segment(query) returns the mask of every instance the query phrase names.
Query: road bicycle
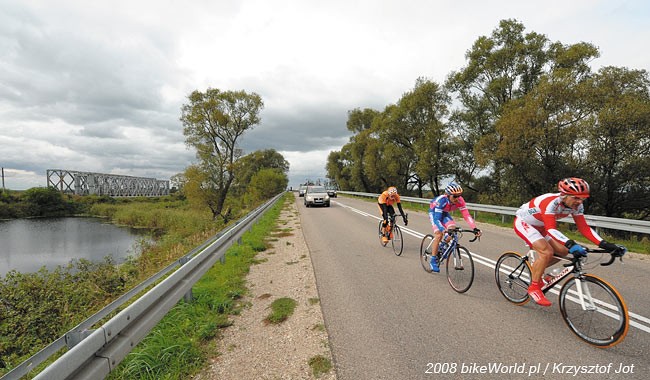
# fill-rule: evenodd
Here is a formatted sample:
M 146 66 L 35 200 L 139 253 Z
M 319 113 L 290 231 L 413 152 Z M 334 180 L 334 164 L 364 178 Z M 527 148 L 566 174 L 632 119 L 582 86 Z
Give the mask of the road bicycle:
M 479 238 L 475 231 L 463 229 L 459 227 L 455 226 L 446 230 L 450 238 L 449 243 L 443 243 L 446 239 L 442 239 L 439 245 L 437 255 L 438 264 L 441 268 L 444 262 L 448 282 L 452 288 L 459 293 L 464 293 L 471 287 L 474 277 L 474 263 L 469 250 L 459 244 L 459 240 L 462 236 L 463 231 L 473 233 L 475 237 L 468 241 L 473 242 Z M 421 241 L 420 254 L 420 261 L 424 270 L 430 273 L 432 269 L 430 265 L 432 246 L 434 236 L 431 234 L 426 234 Z
M 585 268 L 587 257 L 575 257 L 567 258 L 559 256 L 553 257 L 567 263 L 562 265 L 563 269 L 555 276 L 547 274 L 543 276 L 542 292 L 546 293 L 567 277 L 559 291 L 559 306 L 562 317 L 570 330 L 583 341 L 601 348 L 611 347 L 621 342 L 626 335 L 629 328 L 629 317 L 627 307 L 623 299 L 616 289 L 604 280 L 594 275 L 586 273 Z M 529 262 L 532 251 L 523 256 L 516 252 L 508 251 L 501 255 L 495 266 L 495 278 L 499 290 L 508 301 L 521 306 L 530 300 L 527 291 L 531 277 L 531 271 Z M 610 253 L 609 261 L 600 265 L 604 266 L 611 265 L 618 256 L 621 260 L 625 251 L 621 249 Z M 592 253 L 606 253 L 607 251 L 596 249 L 586 249 Z
M 403 236 L 400 228 L 396 223 L 396 216 L 402 216 L 402 214 L 389 214 L 387 226 L 384 228 L 383 224 L 383 220 L 380 220 L 378 230 L 380 244 L 385 247 L 390 240 L 392 246 L 393 252 L 398 256 L 402 255 L 403 247 Z M 388 241 L 382 241 L 384 236 L 388 238 Z M 404 214 L 404 218 L 408 219 L 408 214 Z

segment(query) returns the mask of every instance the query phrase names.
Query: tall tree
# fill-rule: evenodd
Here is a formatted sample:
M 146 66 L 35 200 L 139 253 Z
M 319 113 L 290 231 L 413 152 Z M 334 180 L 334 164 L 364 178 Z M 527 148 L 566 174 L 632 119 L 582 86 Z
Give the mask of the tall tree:
M 593 81 L 594 86 L 591 98 L 597 111 L 593 127 L 588 129 L 587 140 L 589 154 L 586 165 L 592 178 L 593 208 L 608 216 L 629 217 L 643 219 L 650 218 L 650 139 L 650 80 L 645 70 L 631 70 L 626 68 L 606 67 L 599 70 Z
M 548 184 L 557 182 L 561 177 L 582 175 L 586 154 L 584 142 L 585 133 L 592 125 L 593 106 L 590 101 L 589 69 L 587 63 L 595 53 L 595 48 L 587 44 L 578 44 L 567 47 L 556 44 L 553 48 L 555 58 L 550 73 L 542 75 L 538 84 L 524 96 L 510 101 L 504 106 L 501 118 L 497 121 L 495 130 L 500 136 L 493 158 L 503 163 L 502 182 L 505 186 L 499 195 L 517 203 L 524 201 L 534 195 L 548 190 Z
M 248 130 L 252 128 L 260 122 L 259 114 L 263 106 L 262 98 L 256 93 L 249 94 L 244 91 L 221 91 L 217 89 L 208 88 L 206 92 L 194 91 L 188 97 L 189 103 L 182 106 L 180 119 L 184 127 L 183 132 L 186 138 L 186 144 L 196 149 L 198 162 L 195 168 L 203 174 L 192 177 L 186 175 L 187 180 L 197 179 L 203 182 L 197 185 L 203 190 L 197 193 L 205 196 L 204 203 L 210 207 L 214 220 L 219 215 L 226 223 L 229 218 L 229 213 L 222 213 L 227 195 L 234 179 L 235 167 L 234 163 L 241 155 L 241 151 L 237 145 L 238 139 Z
M 502 20 L 498 28 L 493 31 L 490 37 L 482 36 L 477 39 L 466 55 L 468 61 L 467 66 L 456 72 L 450 74 L 446 84 L 458 97 L 463 108 L 452 113 L 451 124 L 457 129 L 464 143 L 459 145 L 460 152 L 467 160 L 476 159 L 476 164 L 472 163 L 468 165 L 469 170 L 479 165 L 489 171 L 491 176 L 496 180 L 492 182 L 497 188 L 483 189 L 490 193 L 499 193 L 503 164 L 495 159 L 495 151 L 501 138 L 495 128 L 495 124 L 502 114 L 504 106 L 511 100 L 522 96 L 534 88 L 550 59 L 548 45 L 548 40 L 545 36 L 532 32 L 524 35 L 524 25 L 515 20 Z
M 410 162 L 410 172 L 406 178 L 409 188 L 413 188 L 417 193 L 419 197 L 423 197 L 423 190 L 427 187 L 438 193 L 439 180 L 453 172 L 453 167 L 450 163 L 451 159 L 447 144 L 449 140 L 448 131 L 443 119 L 448 115 L 449 96 L 445 88 L 428 79 L 420 77 L 416 81 L 414 88 L 403 95 L 398 102 L 399 118 L 396 122 L 393 131 L 393 140 L 403 151 L 408 152 L 407 158 Z
M 348 112 L 347 129 L 355 133 L 350 139 L 348 143 L 343 146 L 340 152 L 332 151 L 328 157 L 327 170 L 327 177 L 335 180 L 342 189 L 367 192 L 376 191 L 377 187 L 366 171 L 366 161 L 374 159 L 373 153 L 368 151 L 369 148 L 375 146 L 376 142 L 377 136 L 372 128 L 373 123 L 379 112 L 375 110 L 367 108 L 362 110 L 357 108 Z

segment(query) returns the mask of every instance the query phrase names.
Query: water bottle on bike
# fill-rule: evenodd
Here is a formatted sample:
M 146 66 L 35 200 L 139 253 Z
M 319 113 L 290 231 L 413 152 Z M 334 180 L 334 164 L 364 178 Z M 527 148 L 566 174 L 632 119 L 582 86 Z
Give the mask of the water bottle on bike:
M 549 283 L 556 277 L 561 273 L 562 269 L 558 267 L 551 269 L 549 272 L 545 273 L 543 277 L 542 277 L 545 284 L 547 284 Z

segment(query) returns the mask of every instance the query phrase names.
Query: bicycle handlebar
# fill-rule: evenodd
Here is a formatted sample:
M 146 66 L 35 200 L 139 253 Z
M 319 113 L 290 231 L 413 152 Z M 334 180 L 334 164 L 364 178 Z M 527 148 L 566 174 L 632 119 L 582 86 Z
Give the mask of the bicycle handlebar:
M 615 260 L 617 257 L 622 263 L 622 258 L 625 253 L 625 249 L 620 248 L 611 252 L 601 249 L 587 249 L 587 252 L 594 253 L 608 253 L 610 254 L 610 258 L 606 263 L 602 263 L 599 265 L 604 266 L 608 266 L 612 264 Z
M 476 236 L 472 239 L 468 241 L 470 242 L 473 242 L 480 238 L 474 230 L 464 229 L 461 228 L 457 226 L 453 226 L 455 227 L 450 227 L 447 231 L 449 232 L 448 233 L 467 232 L 473 233 Z
M 622 249 L 618 249 L 612 252 L 602 249 L 595 249 L 585 248 L 587 252 L 592 253 L 608 253 L 610 254 L 610 258 L 607 262 L 603 263 L 600 263 L 601 266 L 608 266 L 612 264 L 615 260 L 617 257 L 622 263 L 622 257 L 625 253 L 626 252 Z M 574 256 L 572 260 L 572 263 L 581 259 L 582 257 L 577 256 L 579 257 Z M 563 266 L 569 266 L 574 264 L 566 264 Z M 623 251 L 622 253 L 620 252 Z

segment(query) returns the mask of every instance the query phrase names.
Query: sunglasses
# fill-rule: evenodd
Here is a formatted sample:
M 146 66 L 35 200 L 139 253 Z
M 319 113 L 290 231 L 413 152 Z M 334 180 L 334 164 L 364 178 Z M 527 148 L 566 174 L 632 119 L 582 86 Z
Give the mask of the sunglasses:
M 571 197 L 579 201 L 583 201 L 583 202 L 588 198 L 584 197 L 572 196 Z
M 460 195 L 450 195 L 450 198 L 456 199 L 460 197 Z

